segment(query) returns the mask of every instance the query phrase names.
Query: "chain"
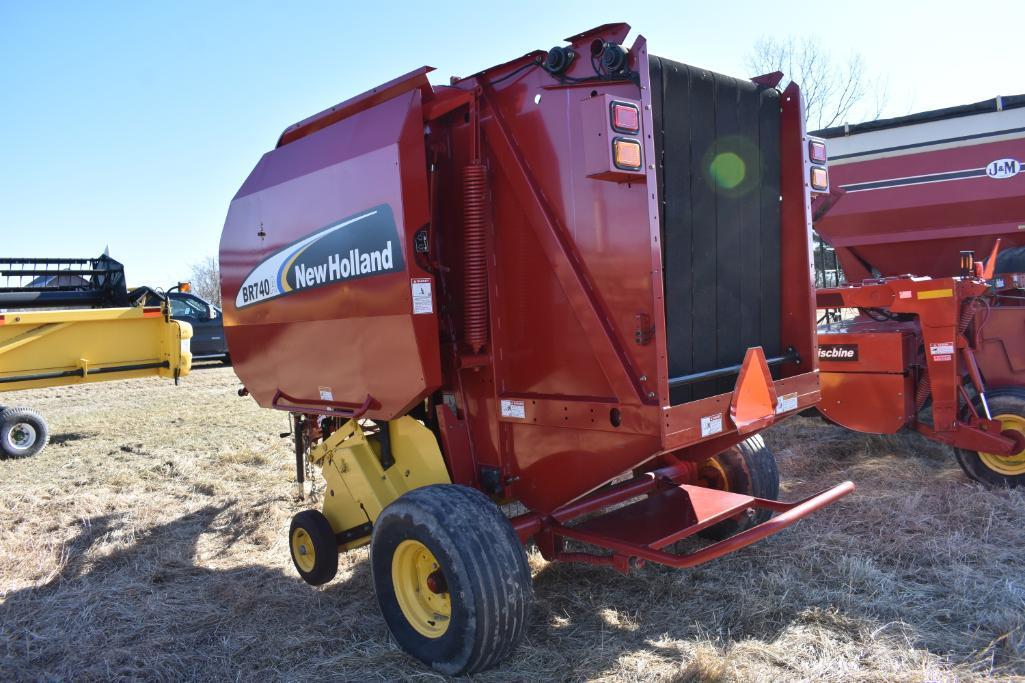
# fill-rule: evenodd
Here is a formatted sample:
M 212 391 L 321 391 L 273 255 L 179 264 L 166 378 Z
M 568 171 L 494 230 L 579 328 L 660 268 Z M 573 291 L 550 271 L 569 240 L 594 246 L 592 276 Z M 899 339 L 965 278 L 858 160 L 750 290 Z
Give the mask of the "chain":
M 314 481 L 314 477 L 315 469 L 312 465 L 310 458 L 311 449 L 308 445 L 305 449 L 304 458 L 305 479 L 309 483 L 310 497 L 311 502 L 317 502 L 317 490 Z
M 312 444 L 308 434 L 303 437 L 304 451 L 304 464 L 305 480 L 309 483 L 310 501 L 316 504 L 318 497 L 314 477 L 317 468 L 313 466 L 311 460 Z M 304 420 L 304 428 L 307 432 L 311 429 L 308 423 Z

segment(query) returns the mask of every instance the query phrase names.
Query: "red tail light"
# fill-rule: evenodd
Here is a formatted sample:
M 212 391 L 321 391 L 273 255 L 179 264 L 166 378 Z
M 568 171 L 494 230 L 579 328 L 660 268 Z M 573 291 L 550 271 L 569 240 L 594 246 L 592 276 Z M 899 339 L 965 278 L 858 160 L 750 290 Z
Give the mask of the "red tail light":
M 817 139 L 811 139 L 809 142 L 809 157 L 811 162 L 817 164 L 825 164 L 827 161 L 827 154 L 826 145 L 824 141 Z
M 632 134 L 637 134 L 640 130 L 640 119 L 639 110 L 635 105 L 619 102 L 613 102 L 611 108 L 612 127 L 616 132 Z

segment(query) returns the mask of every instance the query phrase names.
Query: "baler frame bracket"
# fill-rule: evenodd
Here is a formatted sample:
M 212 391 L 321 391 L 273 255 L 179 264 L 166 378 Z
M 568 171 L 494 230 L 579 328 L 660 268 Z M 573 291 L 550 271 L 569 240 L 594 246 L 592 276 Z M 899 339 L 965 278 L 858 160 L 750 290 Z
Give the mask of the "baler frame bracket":
M 377 407 L 375 400 L 369 393 L 362 403 L 315 399 L 301 399 L 290 396 L 279 389 L 275 392 L 271 405 L 275 409 L 296 412 L 353 419 L 361 417 L 371 409 Z M 288 403 L 282 405 L 282 400 Z

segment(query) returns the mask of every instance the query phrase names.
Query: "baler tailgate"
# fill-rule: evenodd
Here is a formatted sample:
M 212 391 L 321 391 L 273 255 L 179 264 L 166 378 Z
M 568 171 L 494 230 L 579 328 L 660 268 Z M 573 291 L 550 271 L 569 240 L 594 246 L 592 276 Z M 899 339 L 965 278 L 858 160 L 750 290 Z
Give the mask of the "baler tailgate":
M 810 497 L 793 503 L 787 503 L 686 484 L 666 489 L 630 504 L 573 526 L 553 525 L 550 532 L 559 539 L 570 539 L 610 550 L 612 555 L 593 555 L 575 552 L 556 552 L 559 559 L 611 565 L 624 572 L 632 560 L 650 561 L 677 568 L 689 568 L 717 558 L 744 547 L 786 528 L 813 512 L 830 504 L 854 490 L 854 484 L 847 481 Z M 687 554 L 667 553 L 664 548 L 734 516 L 744 514 L 752 508 L 768 509 L 780 514 L 756 526 Z

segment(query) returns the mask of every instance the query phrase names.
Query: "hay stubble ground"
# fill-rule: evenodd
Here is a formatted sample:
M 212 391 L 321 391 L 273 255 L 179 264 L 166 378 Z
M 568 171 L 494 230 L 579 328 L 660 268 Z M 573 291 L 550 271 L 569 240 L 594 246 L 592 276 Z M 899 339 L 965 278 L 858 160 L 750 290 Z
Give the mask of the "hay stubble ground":
M 24 405 L 46 414 L 54 436 L 49 449 L 30 460 L 0 462 L 0 679 L 299 679 L 378 680 L 438 678 L 398 651 L 377 611 L 364 549 L 342 556 L 338 578 L 319 590 L 301 583 L 288 558 L 286 536 L 290 515 L 310 504 L 297 499 L 284 415 L 235 396 L 237 381 L 230 367 L 198 368 L 177 388 L 157 379 L 6 394 L 2 403 Z M 857 493 L 800 524 L 739 553 L 687 572 L 649 566 L 628 576 L 592 567 L 549 565 L 531 550 L 536 602 L 526 641 L 513 658 L 478 680 L 940 680 L 1025 677 L 1025 493 L 985 490 L 967 482 L 947 450 L 910 436 L 874 437 L 851 434 L 813 419 L 795 418 L 765 434 L 779 458 L 786 498 L 801 497 L 848 477 L 859 485 Z

